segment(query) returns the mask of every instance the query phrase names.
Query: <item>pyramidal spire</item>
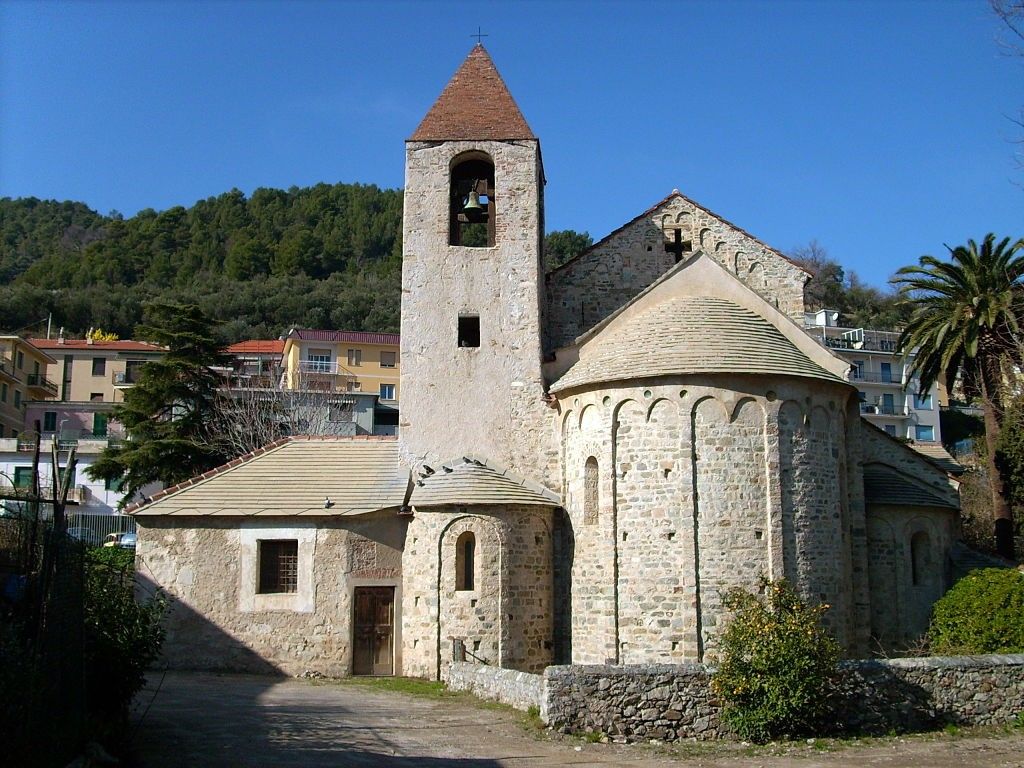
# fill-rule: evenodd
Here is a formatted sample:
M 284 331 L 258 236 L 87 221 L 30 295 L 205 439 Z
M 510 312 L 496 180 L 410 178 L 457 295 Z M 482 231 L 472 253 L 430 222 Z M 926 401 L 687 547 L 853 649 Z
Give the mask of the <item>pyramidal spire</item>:
M 483 44 L 477 43 L 442 92 L 409 140 L 414 141 L 492 140 L 536 139 Z

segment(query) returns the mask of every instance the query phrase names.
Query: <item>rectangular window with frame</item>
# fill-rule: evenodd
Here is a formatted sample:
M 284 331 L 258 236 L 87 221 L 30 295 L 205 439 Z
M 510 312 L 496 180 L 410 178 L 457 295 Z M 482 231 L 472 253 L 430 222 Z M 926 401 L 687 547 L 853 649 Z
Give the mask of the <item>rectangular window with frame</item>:
M 22 404 L 22 392 L 16 389 L 14 392 L 14 406 L 16 409 L 20 409 Z
M 328 349 L 310 349 L 307 353 L 307 370 L 316 373 L 330 373 L 332 366 L 331 351 Z
M 895 425 L 890 424 L 886 424 L 884 427 L 884 431 L 891 436 L 896 437 L 896 429 Z
M 14 475 L 13 479 L 15 488 L 21 489 L 30 488 L 32 485 L 32 468 L 28 466 L 14 467 Z
M 930 425 L 915 425 L 915 439 L 922 441 L 934 441 L 934 427 Z
M 380 384 L 379 391 L 379 398 L 382 400 L 395 400 L 395 384 Z
M 8 400 L 8 383 L 3 383 L 0 387 L 0 401 L 6 403 Z
M 362 354 L 362 350 L 351 348 L 347 350 L 347 360 L 348 366 L 352 367 L 361 365 Z
M 380 366 L 384 368 L 392 368 L 396 367 L 397 361 L 397 356 L 395 352 L 382 351 L 380 354 Z
M 298 561 L 298 540 L 258 540 L 258 559 L 259 581 L 257 593 L 261 594 L 278 593 L 293 593 L 297 591 Z
M 57 428 L 57 412 L 51 411 L 44 412 L 43 425 L 43 431 L 48 432 L 55 432 Z
M 930 394 L 923 394 L 919 393 L 914 395 L 914 407 L 918 410 L 932 410 L 932 398 Z
M 106 359 L 102 357 L 94 357 L 92 360 L 92 376 L 106 376 Z
M 103 402 L 104 398 L 103 393 L 90 393 L 90 402 Z
M 17 351 L 17 365 L 18 369 L 24 369 L 24 353 L 21 351 Z

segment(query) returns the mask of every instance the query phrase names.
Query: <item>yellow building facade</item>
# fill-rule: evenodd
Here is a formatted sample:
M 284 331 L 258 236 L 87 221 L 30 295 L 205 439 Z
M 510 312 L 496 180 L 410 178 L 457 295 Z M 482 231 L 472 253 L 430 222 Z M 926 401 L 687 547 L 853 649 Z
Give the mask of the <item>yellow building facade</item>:
M 51 356 L 28 341 L 16 335 L 0 335 L 0 438 L 17 437 L 25 428 L 25 415 L 29 402 L 56 398 L 58 392 L 56 384 L 47 376 L 48 366 L 56 362 Z
M 292 329 L 285 339 L 283 355 L 286 387 L 293 390 L 308 389 L 331 392 L 347 392 L 377 395 L 379 404 L 396 406 L 399 399 L 399 334 L 308 329 Z

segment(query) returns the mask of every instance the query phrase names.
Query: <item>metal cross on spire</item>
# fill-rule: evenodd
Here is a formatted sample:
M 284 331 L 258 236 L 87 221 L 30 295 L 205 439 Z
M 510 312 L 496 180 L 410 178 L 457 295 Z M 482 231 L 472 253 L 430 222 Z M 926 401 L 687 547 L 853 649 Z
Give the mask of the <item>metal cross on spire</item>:
M 482 44 L 482 37 L 490 36 L 489 35 L 482 33 L 481 29 L 478 25 L 478 32 L 470 35 L 472 37 L 476 37 L 478 44 Z

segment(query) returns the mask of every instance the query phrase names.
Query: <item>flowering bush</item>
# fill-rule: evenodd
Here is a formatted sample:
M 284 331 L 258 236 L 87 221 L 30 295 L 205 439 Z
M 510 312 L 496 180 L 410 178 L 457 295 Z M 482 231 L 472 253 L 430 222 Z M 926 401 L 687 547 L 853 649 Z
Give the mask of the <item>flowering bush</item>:
M 807 606 L 786 581 L 770 582 L 762 578 L 760 594 L 754 594 L 738 589 L 731 590 L 724 598 L 724 605 L 733 615 L 719 641 L 718 668 L 712 679 L 713 688 L 722 701 L 722 722 L 742 738 L 761 743 L 782 736 L 808 733 L 828 715 L 827 699 L 839 656 L 839 646 L 819 622 L 829 605 Z

